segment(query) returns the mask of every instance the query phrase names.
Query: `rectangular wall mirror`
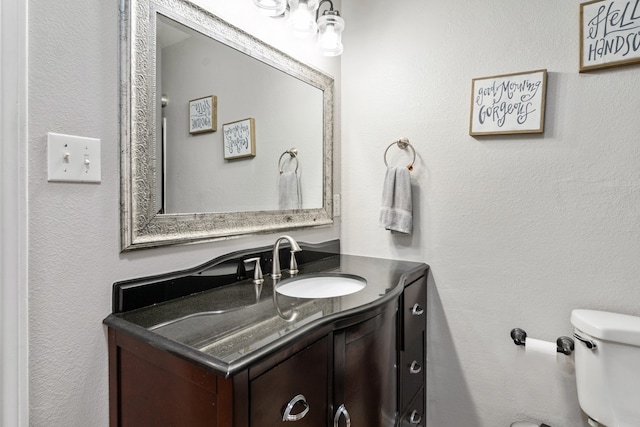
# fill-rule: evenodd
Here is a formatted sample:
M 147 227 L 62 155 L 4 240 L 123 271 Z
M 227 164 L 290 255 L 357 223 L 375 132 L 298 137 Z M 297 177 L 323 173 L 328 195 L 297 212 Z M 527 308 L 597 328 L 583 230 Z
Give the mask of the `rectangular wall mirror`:
M 333 78 L 289 56 L 193 4 L 183 0 L 121 0 L 121 198 L 123 250 L 222 239 L 236 236 L 332 224 Z

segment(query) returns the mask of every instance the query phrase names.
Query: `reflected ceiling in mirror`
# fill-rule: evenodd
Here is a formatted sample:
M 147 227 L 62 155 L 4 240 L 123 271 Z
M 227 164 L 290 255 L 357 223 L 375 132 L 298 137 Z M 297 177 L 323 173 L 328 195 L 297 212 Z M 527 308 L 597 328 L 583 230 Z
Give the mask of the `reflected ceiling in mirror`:
M 121 198 L 123 250 L 222 239 L 236 236 L 332 224 L 333 79 L 279 51 L 193 4 L 182 0 L 123 0 L 121 27 L 122 80 L 121 85 Z M 289 201 L 291 193 L 300 198 L 299 205 L 281 205 L 282 200 Z M 299 183 L 299 192 L 281 192 L 280 187 Z

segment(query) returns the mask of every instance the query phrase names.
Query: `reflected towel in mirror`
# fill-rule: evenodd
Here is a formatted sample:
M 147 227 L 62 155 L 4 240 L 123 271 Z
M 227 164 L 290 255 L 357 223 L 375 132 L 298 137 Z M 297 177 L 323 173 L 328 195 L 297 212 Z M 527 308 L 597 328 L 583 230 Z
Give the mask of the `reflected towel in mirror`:
M 301 194 L 299 184 L 298 176 L 296 172 L 281 172 L 279 180 L 279 209 L 283 210 L 294 209 L 301 209 Z
M 388 167 L 386 173 L 383 186 L 382 203 L 379 220 L 380 226 L 390 231 L 407 234 L 411 234 L 412 230 L 412 197 L 411 190 L 410 171 L 405 167 Z

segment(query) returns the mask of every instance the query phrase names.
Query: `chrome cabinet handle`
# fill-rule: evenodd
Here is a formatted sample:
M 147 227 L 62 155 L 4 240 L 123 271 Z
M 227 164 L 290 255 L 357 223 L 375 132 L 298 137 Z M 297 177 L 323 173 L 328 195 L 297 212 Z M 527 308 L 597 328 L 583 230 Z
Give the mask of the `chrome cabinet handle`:
M 582 337 L 576 333 L 574 333 L 574 337 L 578 340 L 585 344 L 588 349 L 595 350 L 597 347 L 596 343 L 594 341 L 588 340 Z
M 343 415 L 344 415 L 346 423 L 346 427 L 350 427 L 351 426 L 349 413 L 348 412 L 344 404 L 341 404 L 337 410 L 334 419 L 334 427 L 339 427 L 339 420 L 342 414 Z
M 415 409 L 411 414 L 409 420 L 410 424 L 419 424 L 421 421 L 422 417 Z
M 303 418 L 309 411 L 309 406 L 307 402 L 305 397 L 301 394 L 294 396 L 287 405 L 284 411 L 282 420 L 283 422 L 292 421 L 297 421 Z M 291 414 L 292 409 L 297 403 L 301 403 L 304 407 L 303 411 L 297 414 Z
M 411 364 L 409 370 L 410 373 L 412 374 L 416 374 L 421 372 L 422 368 L 420 364 L 418 364 L 418 362 L 414 360 Z
M 412 307 L 411 311 L 412 315 L 417 316 L 419 316 L 423 314 L 424 313 L 424 309 L 417 303 Z

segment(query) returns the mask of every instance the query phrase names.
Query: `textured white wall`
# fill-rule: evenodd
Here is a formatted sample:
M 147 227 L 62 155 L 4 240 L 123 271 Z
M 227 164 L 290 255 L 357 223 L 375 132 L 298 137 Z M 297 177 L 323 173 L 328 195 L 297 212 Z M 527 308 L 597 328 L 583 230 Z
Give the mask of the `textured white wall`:
M 162 76 L 162 92 L 168 95 L 170 100 L 163 113 L 167 119 L 167 213 L 278 210 L 279 159 L 284 152 L 293 147 L 298 149 L 300 166 L 297 171 L 301 186 L 302 208 L 321 208 L 323 203 L 323 92 L 304 82 L 219 43 L 193 37 L 163 49 Z M 255 157 L 225 161 L 223 155 L 223 124 L 250 118 L 255 119 Z M 217 132 L 189 135 L 189 100 L 211 94 L 217 96 Z M 295 170 L 296 163 L 287 154 L 280 163 L 286 172 Z M 188 79 L 184 78 L 186 68 L 193 70 Z M 305 119 L 296 119 L 300 111 L 305 111 Z M 202 183 L 194 188 L 193 182 Z M 261 79 L 255 78 L 258 71 Z
M 343 60 L 342 169 L 343 199 L 342 235 L 345 252 L 422 261 L 432 265 L 433 285 L 429 293 L 428 382 L 429 426 L 434 427 L 499 427 L 523 419 L 544 421 L 555 427 L 586 427 L 578 406 L 571 359 L 561 357 L 557 362 L 528 357 L 508 339 L 511 328 L 523 327 L 531 337 L 550 341 L 573 332 L 568 318 L 573 307 L 593 308 L 640 315 L 638 278 L 640 271 L 640 148 L 639 144 L 640 68 L 633 66 L 587 74 L 578 74 L 578 32 L 579 0 L 520 2 L 497 0 L 491 2 L 407 0 L 392 8 L 389 3 L 353 0 L 344 3 L 343 14 L 347 22 Z M 478 77 L 540 69 L 549 70 L 545 134 L 473 138 L 468 135 L 471 79 Z M 413 237 L 392 236 L 377 225 L 384 168 L 382 156 L 387 144 L 402 136 L 409 137 L 419 155 L 413 175 L 415 227 Z
M 524 327 L 532 337 L 550 340 L 571 332 L 568 316 L 573 307 L 599 308 L 640 315 L 638 277 L 639 133 L 637 89 L 640 77 L 637 66 L 578 75 L 578 0 L 560 3 L 549 0 L 525 3 L 499 0 L 493 2 L 408 0 L 394 11 L 386 3 L 351 0 L 340 9 L 347 22 L 343 68 L 342 134 L 345 142 L 342 152 L 343 231 L 342 238 L 347 252 L 427 261 L 433 268 L 433 287 L 430 293 L 429 380 L 429 418 L 433 427 L 508 426 L 511 421 L 528 418 L 543 420 L 556 427 L 585 427 L 576 401 L 572 365 L 525 358 L 507 337 L 512 327 Z M 119 254 L 119 195 L 117 2 L 30 0 L 29 5 L 29 240 L 31 426 L 107 426 L 107 372 L 106 335 L 100 321 L 110 312 L 111 282 L 191 266 L 232 250 L 271 243 L 273 236 Z M 546 130 L 543 136 L 470 138 L 467 134 L 471 78 L 540 68 L 549 69 Z M 393 237 L 376 226 L 384 167 L 381 153 L 398 136 L 409 136 L 420 156 L 414 174 L 416 227 L 413 237 Z M 46 135 L 47 130 L 102 138 L 102 184 L 51 184 L 46 182 Z M 260 36 L 282 41 L 276 22 L 252 15 L 250 3 L 215 0 L 206 6 Z M 334 61 L 309 59 L 299 46 L 287 46 L 281 48 L 339 77 Z M 299 240 L 318 241 L 335 237 L 338 227 L 293 233 Z
M 190 267 L 222 254 L 244 248 L 271 244 L 276 236 L 266 235 L 198 245 L 153 249 L 120 254 L 119 181 L 118 49 L 118 1 L 68 0 L 61 2 L 29 0 L 29 108 L 28 113 L 29 221 L 30 425 L 37 427 L 108 426 L 107 342 L 106 333 L 101 321 L 111 312 L 111 284 L 116 281 Z M 46 135 L 49 131 L 101 138 L 102 181 L 99 185 L 47 183 Z M 258 16 L 250 2 L 227 2 L 217 0 L 208 4 L 212 11 L 234 9 L 234 14 L 220 13 L 237 26 L 248 25 L 265 33 L 277 33 L 283 22 Z M 315 242 L 336 238 L 339 234 L 339 226 L 290 233 L 300 241 Z M 339 60 L 314 60 L 317 67 L 339 78 Z M 280 47 L 295 52 L 300 47 L 281 45 L 287 41 L 282 38 Z

